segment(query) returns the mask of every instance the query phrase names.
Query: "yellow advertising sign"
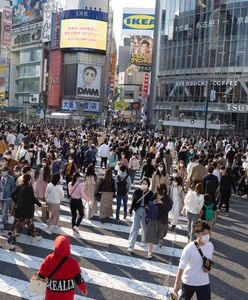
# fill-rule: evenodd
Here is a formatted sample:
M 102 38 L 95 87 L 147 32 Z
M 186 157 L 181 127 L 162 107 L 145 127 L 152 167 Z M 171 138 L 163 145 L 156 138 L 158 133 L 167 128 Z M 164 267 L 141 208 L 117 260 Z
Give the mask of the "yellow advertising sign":
M 66 19 L 62 20 L 61 31 L 61 35 L 60 48 L 77 48 L 92 49 L 106 51 L 107 29 L 107 22 L 97 20 L 87 19 Z
M 7 70 L 7 66 L 5 65 L 0 65 L 0 74 L 6 74 Z
M 122 101 L 115 101 L 114 104 L 114 110 L 121 111 L 125 111 L 129 105 L 129 103 Z

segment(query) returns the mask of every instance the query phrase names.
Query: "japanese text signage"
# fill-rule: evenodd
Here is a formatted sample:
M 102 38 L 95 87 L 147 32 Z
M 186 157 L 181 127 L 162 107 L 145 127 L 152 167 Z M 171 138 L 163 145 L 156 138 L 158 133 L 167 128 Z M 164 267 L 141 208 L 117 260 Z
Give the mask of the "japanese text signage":
M 12 20 L 12 11 L 9 9 L 3 9 L 2 14 L 1 34 L 1 45 L 4 46 L 10 47 L 11 45 L 11 38 Z
M 53 0 L 47 0 L 47 3 L 44 4 L 43 22 L 42 31 L 42 41 L 43 43 L 52 41 L 51 40 L 52 26 L 52 22 L 53 4 Z

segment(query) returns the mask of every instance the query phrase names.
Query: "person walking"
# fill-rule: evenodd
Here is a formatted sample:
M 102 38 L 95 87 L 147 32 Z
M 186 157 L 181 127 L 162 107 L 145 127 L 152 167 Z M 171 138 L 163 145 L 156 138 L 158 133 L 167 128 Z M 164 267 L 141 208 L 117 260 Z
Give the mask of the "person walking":
M 72 181 L 72 177 L 74 173 L 76 173 L 78 169 L 76 163 L 75 164 L 74 160 L 72 156 L 69 156 L 68 161 L 65 166 L 64 174 L 65 174 L 66 183 L 67 189 L 67 194 L 69 198 L 68 184 Z
M 144 243 L 145 242 L 146 220 L 146 207 L 149 201 L 153 196 L 153 191 L 149 190 L 150 184 L 150 180 L 147 178 L 143 178 L 141 181 L 141 188 L 136 189 L 133 194 L 132 203 L 129 212 L 131 217 L 134 210 L 134 213 L 132 225 L 132 226 L 130 230 L 128 241 L 128 251 L 131 252 L 133 251 L 140 227 L 141 227 L 142 233 L 141 241 Z
M 169 213 L 169 217 L 172 228 L 174 229 L 178 223 L 179 218 L 183 202 L 184 198 L 184 195 L 182 185 L 182 181 L 181 177 L 177 176 L 177 177 L 172 178 L 172 182 L 171 182 L 169 195 L 173 202 L 173 205 L 171 210 Z
M 42 166 L 38 173 L 38 177 L 35 183 L 35 187 L 34 191 L 36 196 L 39 200 L 40 201 L 44 201 L 45 199 L 45 194 L 48 183 L 51 181 L 51 171 L 49 165 L 48 167 L 48 163 L 47 159 L 42 159 Z
M 95 197 L 98 185 L 98 178 L 95 172 L 95 168 L 93 164 L 89 164 L 87 170 L 85 177 L 84 188 L 84 195 L 85 193 L 87 200 L 88 198 L 88 202 L 89 208 L 88 206 L 89 213 L 88 217 L 90 220 L 93 216 L 93 215 L 97 213 L 97 202 Z
M 173 290 L 176 295 L 181 287 L 182 293 L 178 300 L 188 300 L 192 299 L 193 295 L 196 293 L 197 300 L 211 300 L 211 292 L 210 285 L 209 276 L 208 272 L 205 272 L 203 268 L 203 259 L 200 253 L 200 250 L 205 258 L 212 260 L 214 248 L 212 243 L 209 241 L 210 237 L 210 229 L 209 225 L 204 222 L 200 222 L 195 225 L 194 231 L 195 229 L 196 240 L 191 242 L 184 248 L 182 252 L 176 277 Z M 199 247 L 199 251 L 197 247 Z
M 215 199 L 213 199 L 211 194 L 205 194 L 204 197 L 204 203 L 201 214 L 201 220 L 207 223 L 212 231 L 212 229 L 217 220 L 217 205 Z
M 152 258 L 153 245 L 157 245 L 162 248 L 163 244 L 163 240 L 166 235 L 168 231 L 168 214 L 172 207 L 173 203 L 167 193 L 167 189 L 166 184 L 161 184 L 158 189 L 158 191 L 150 200 L 147 205 L 147 213 L 146 217 L 148 221 L 147 227 L 146 229 L 145 240 L 148 244 L 148 251 L 147 258 L 150 259 Z
M 129 175 L 127 173 L 127 169 L 125 165 L 122 165 L 120 168 L 117 176 L 115 182 L 117 196 L 116 198 L 117 202 L 116 213 L 116 223 L 119 224 L 120 224 L 120 219 L 119 217 L 120 213 L 121 201 L 123 201 L 124 211 L 124 219 L 126 219 L 127 215 L 127 210 L 128 194 L 131 189 L 131 179 Z
M 105 141 L 104 139 L 104 143 L 100 146 L 98 151 L 99 155 L 101 158 L 101 168 L 103 168 L 103 164 L 106 170 L 107 167 L 107 162 L 109 154 L 109 146 L 106 139 Z
M 40 207 L 43 205 L 36 199 L 33 188 L 31 184 L 31 176 L 28 174 L 24 174 L 22 185 L 17 187 L 13 193 L 12 196 L 13 201 L 16 203 L 16 207 L 14 215 L 15 220 L 8 235 L 10 235 L 6 243 L 5 247 L 8 249 L 14 249 L 15 247 L 16 239 L 20 234 L 25 226 L 27 224 L 29 231 L 33 238 L 33 242 L 37 242 L 42 238 L 39 234 L 34 225 L 33 218 L 34 218 L 35 204 Z
M 129 174 L 131 178 L 131 182 L 134 187 L 134 180 L 136 172 L 139 168 L 140 167 L 139 160 L 136 153 L 133 153 L 131 158 L 129 162 Z
M 82 200 L 83 199 L 87 201 L 89 200 L 87 196 L 84 191 L 84 187 L 82 182 L 80 180 L 81 178 L 80 173 L 77 172 L 73 174 L 72 181 L 68 183 L 68 188 L 70 199 L 70 207 L 72 215 L 72 221 L 71 219 L 73 233 L 75 234 L 79 234 L 79 227 L 84 216 L 84 208 Z M 77 219 L 77 212 L 79 213 L 79 217 Z
M 151 184 L 151 190 L 155 193 L 157 193 L 158 189 L 158 188 L 161 184 L 165 184 L 167 188 L 168 191 L 169 189 L 170 181 L 169 177 L 166 172 L 165 164 L 160 162 L 158 165 L 156 170 L 152 177 Z
M 60 183 L 60 174 L 58 173 L 54 173 L 56 174 L 53 174 L 51 183 L 48 184 L 45 195 L 45 199 L 47 203 L 49 213 L 49 217 L 47 223 L 47 227 L 45 231 L 45 232 L 49 234 L 49 235 L 52 234 L 52 228 L 58 226 L 59 219 L 60 213 L 60 206 L 62 199 L 63 201 L 64 193 L 63 188 L 61 184 Z
M 6 166 L 1 169 L 0 188 L 0 202 L 2 214 L 2 222 L 4 225 L 8 223 L 8 213 L 10 209 L 12 203 L 11 196 L 14 191 L 15 187 L 15 182 L 14 178 L 10 175 L 9 174 L 9 170 Z
M 48 278 L 48 282 L 46 290 L 45 300 L 74 300 L 75 289 L 76 285 L 83 295 L 87 297 L 87 287 L 85 282 L 81 274 L 80 266 L 76 259 L 70 256 L 70 242 L 68 238 L 64 236 L 60 235 L 55 239 L 54 244 L 54 252 L 46 257 L 43 261 L 37 273 L 38 277 L 42 279 Z
M 98 190 L 101 194 L 100 203 L 100 217 L 101 223 L 105 223 L 106 222 L 108 218 L 113 216 L 113 200 L 115 193 L 115 181 L 113 178 L 112 174 L 112 170 L 110 168 L 106 168 L 105 174 L 104 178 L 100 181 L 99 185 Z
M 156 169 L 155 168 L 153 164 L 152 165 L 152 160 L 153 159 L 149 158 L 147 159 L 147 163 L 143 166 L 141 174 L 141 179 L 144 178 L 149 178 L 151 180 L 154 173 Z
M 203 187 L 201 183 L 197 183 L 194 190 L 190 189 L 187 193 L 184 200 L 184 209 L 185 209 L 188 222 L 188 234 L 190 241 L 193 241 L 195 237 L 194 232 L 194 226 L 196 223 L 199 217 L 201 211 L 204 204 Z
M 208 166 L 208 174 L 203 177 L 203 181 L 202 182 L 203 184 L 204 194 L 210 194 L 214 202 L 216 201 L 217 191 L 219 186 L 219 182 L 218 177 L 213 174 L 214 168 L 215 167 L 211 164 L 212 165 Z
M 225 212 L 226 216 L 228 216 L 229 210 L 229 204 L 232 192 L 232 188 L 235 194 L 236 192 L 235 181 L 233 176 L 232 174 L 232 170 L 229 168 L 221 167 L 221 176 L 219 189 L 220 197 L 220 201 L 218 207 L 218 208 L 220 211 L 224 203 L 225 205 Z

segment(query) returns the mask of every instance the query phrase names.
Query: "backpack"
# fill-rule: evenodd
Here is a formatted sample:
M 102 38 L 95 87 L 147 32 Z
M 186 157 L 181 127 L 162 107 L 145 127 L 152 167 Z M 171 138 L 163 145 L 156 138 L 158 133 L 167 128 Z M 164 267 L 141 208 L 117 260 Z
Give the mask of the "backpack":
M 212 221 L 214 218 L 214 212 L 213 208 L 214 204 L 213 203 L 208 205 L 206 204 L 204 205 L 205 211 L 205 220 L 210 221 Z
M 21 162 L 23 162 L 24 161 L 26 156 L 28 152 L 27 150 L 26 153 L 18 160 Z
M 128 191 L 127 186 L 127 179 L 129 175 L 125 175 L 127 176 L 123 179 L 125 180 L 121 180 L 121 179 L 118 174 L 117 179 L 118 177 L 117 188 L 117 195 L 121 196 L 125 196 L 126 195 Z

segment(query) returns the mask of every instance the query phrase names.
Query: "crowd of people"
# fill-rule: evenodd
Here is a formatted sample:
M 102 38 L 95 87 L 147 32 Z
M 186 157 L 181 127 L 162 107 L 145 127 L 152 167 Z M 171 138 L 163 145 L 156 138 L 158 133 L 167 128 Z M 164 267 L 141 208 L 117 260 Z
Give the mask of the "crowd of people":
M 227 217 L 229 213 L 231 195 L 235 193 L 242 197 L 248 198 L 248 140 L 238 136 L 234 137 L 213 136 L 206 138 L 202 136 L 184 137 L 166 136 L 158 131 L 140 130 L 127 131 L 122 129 L 114 129 L 110 132 L 102 132 L 100 128 L 96 129 L 79 127 L 67 128 L 60 126 L 14 124 L 7 122 L 0 125 L 0 165 L 1 169 L 0 200 L 3 226 L 9 229 L 9 237 L 5 245 L 7 249 L 13 249 L 23 228 L 26 224 L 34 242 L 41 240 L 41 231 L 34 226 L 35 206 L 48 209 L 46 233 L 51 235 L 55 227 L 59 227 L 60 205 L 65 197 L 70 203 L 72 232 L 76 235 L 80 234 L 80 225 L 84 217 L 90 219 L 97 215 L 102 223 L 107 222 L 113 217 L 113 204 L 116 197 L 115 223 L 121 224 L 129 215 L 133 217 L 128 243 L 128 251 L 133 253 L 140 226 L 142 235 L 141 240 L 147 247 L 147 258 L 151 260 L 154 245 L 162 247 L 168 230 L 175 230 L 180 224 L 179 220 L 182 215 L 187 218 L 188 239 L 190 247 L 185 250 L 181 259 L 180 268 L 174 290 L 177 294 L 181 277 L 183 282 L 181 299 L 190 299 L 188 295 L 196 290 L 189 288 L 196 280 L 188 281 L 189 276 L 183 275 L 185 270 L 189 272 L 188 264 L 191 256 L 195 251 L 192 245 L 197 240 L 205 255 L 211 256 L 213 249 L 208 239 L 201 238 L 212 233 L 219 213 L 224 209 Z M 210 285 L 204 274 L 202 283 L 199 276 L 196 286 Z M 104 174 L 103 176 L 97 175 L 96 168 L 97 163 Z M 210 299 L 205 289 L 200 299 Z M 135 184 L 136 174 L 140 175 L 140 185 Z M 131 192 L 133 201 L 128 205 L 128 196 Z M 14 221 L 8 226 L 10 214 Z M 123 202 L 123 221 L 120 211 Z M 204 245 L 209 243 L 205 254 Z M 42 266 L 40 273 L 46 275 Z M 77 279 L 79 286 L 81 281 Z

